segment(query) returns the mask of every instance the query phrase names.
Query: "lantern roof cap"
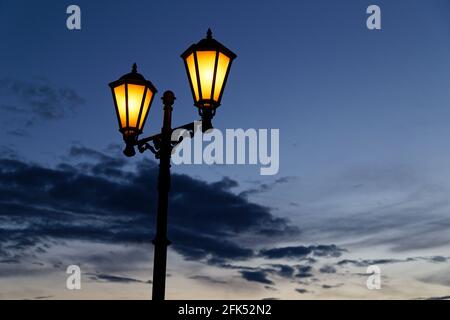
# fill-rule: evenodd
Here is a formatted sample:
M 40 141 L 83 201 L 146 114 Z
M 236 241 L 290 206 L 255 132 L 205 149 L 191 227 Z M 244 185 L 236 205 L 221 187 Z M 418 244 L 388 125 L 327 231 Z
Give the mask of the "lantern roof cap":
M 124 75 L 119 79 L 122 80 L 131 80 L 146 81 L 146 80 L 141 74 L 137 72 L 137 65 L 135 62 L 132 67 L 132 71 L 129 73 Z
M 209 28 L 207 32 L 207 37 L 194 44 L 193 44 L 180 56 L 184 59 L 188 57 L 192 52 L 197 51 L 218 51 L 222 52 L 226 55 L 232 60 L 236 58 L 238 56 L 222 44 L 213 38 L 211 29 Z
M 151 81 L 145 79 L 141 74 L 137 72 L 137 65 L 135 62 L 132 67 L 132 71 L 131 72 L 124 75 L 117 80 L 113 82 L 112 82 L 108 85 L 112 88 L 125 83 L 132 83 L 142 85 L 144 85 L 150 88 L 153 93 L 155 93 L 158 91 Z

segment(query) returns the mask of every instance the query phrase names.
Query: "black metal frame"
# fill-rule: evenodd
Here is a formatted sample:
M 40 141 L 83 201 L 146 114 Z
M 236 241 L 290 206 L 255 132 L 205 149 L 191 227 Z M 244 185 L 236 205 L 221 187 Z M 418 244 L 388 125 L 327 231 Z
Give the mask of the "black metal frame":
M 137 147 L 141 154 L 147 150 L 151 151 L 160 162 L 159 166 L 158 185 L 158 201 L 156 231 L 156 235 L 153 241 L 155 248 L 153 274 L 152 299 L 159 301 L 164 300 L 165 294 L 167 247 L 171 244 L 167 237 L 167 225 L 168 199 L 170 188 L 170 161 L 173 149 L 182 141 L 182 137 L 177 141 L 171 141 L 172 134 L 175 130 L 184 129 L 188 131 L 192 138 L 195 132 L 195 121 L 173 129 L 171 125 L 173 105 L 176 98 L 172 91 L 166 91 L 163 95 L 162 99 L 164 107 L 164 113 L 163 126 L 160 133 L 138 140 L 131 141 L 124 140 L 127 144 L 124 154 L 131 156 L 135 154 L 134 148 Z
M 109 83 L 113 96 L 116 113 L 119 123 L 119 130 L 122 134 L 127 145 L 129 145 L 137 141 L 137 137 L 141 134 L 155 96 L 158 91 L 151 81 L 146 80 L 141 74 L 137 73 L 137 66 L 135 62 L 132 68 L 132 72 L 122 76 L 119 80 Z M 136 125 L 136 127 L 131 127 L 129 123 L 129 106 L 128 95 L 129 85 L 138 85 L 144 87 L 144 92 L 140 103 L 140 107 Z M 125 85 L 125 105 L 126 111 L 125 128 L 122 124 L 122 119 L 121 119 L 116 96 L 114 89 L 122 85 Z M 143 109 L 148 90 L 152 91 L 152 96 L 145 114 L 143 116 Z M 135 155 L 130 148 L 126 148 L 125 151 L 127 156 Z M 142 125 L 141 125 L 141 119 L 143 120 Z
M 154 154 L 156 159 L 160 159 L 161 147 L 163 137 L 162 132 L 149 137 L 136 140 L 133 146 L 137 147 L 139 152 L 142 153 L 148 150 Z M 195 122 L 192 122 L 175 128 L 171 128 L 170 137 L 173 132 L 180 129 L 184 129 L 188 131 L 191 138 L 194 137 L 195 131 Z M 183 138 L 182 136 L 178 141 L 171 141 L 171 149 L 175 148 L 178 144 L 182 142 Z M 169 90 L 165 92 L 170 92 Z M 201 130 L 204 131 L 206 130 Z

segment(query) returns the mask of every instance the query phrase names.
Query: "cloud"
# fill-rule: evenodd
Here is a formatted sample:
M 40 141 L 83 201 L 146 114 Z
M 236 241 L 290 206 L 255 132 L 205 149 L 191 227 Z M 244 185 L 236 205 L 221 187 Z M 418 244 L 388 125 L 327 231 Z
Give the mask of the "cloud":
M 450 204 L 448 200 L 449 186 L 444 179 L 434 179 L 434 174 L 422 169 L 401 165 L 379 165 L 373 164 L 369 166 L 353 166 L 341 174 L 318 181 L 310 188 L 304 187 L 304 191 L 296 201 L 302 203 L 301 209 L 308 212 L 300 212 L 303 236 L 308 237 L 320 237 L 317 241 L 326 242 L 346 243 L 350 246 L 363 249 L 374 246 L 385 247 L 389 250 L 397 252 L 402 252 L 432 249 L 445 250 L 450 240 L 448 212 L 450 208 Z
M 263 271 L 240 271 L 241 274 L 244 279 L 251 282 L 257 282 L 259 283 L 271 285 L 275 283 L 274 282 L 267 278 L 267 274 Z
M 121 157 L 80 146 L 74 146 L 67 156 L 51 167 L 29 162 L 17 157 L 0 157 L 0 263 L 0 277 L 40 275 L 63 269 L 65 256 L 49 262 L 43 258 L 55 246 L 68 247 L 67 243 L 83 243 L 87 246 L 103 246 L 107 248 L 117 245 L 126 247 L 126 252 L 135 251 L 131 254 L 118 256 L 107 252 L 76 257 L 86 266 L 90 267 L 92 280 L 108 282 L 146 283 L 136 277 L 123 277 L 122 274 L 131 274 L 127 268 L 134 264 L 151 261 L 151 241 L 154 236 L 154 225 L 157 200 L 156 186 L 158 167 L 155 162 L 147 160 L 128 161 Z M 243 281 L 251 281 L 279 290 L 275 282 L 308 283 L 319 281 L 323 273 L 336 273 L 337 267 L 416 261 L 425 261 L 436 264 L 448 261 L 446 256 L 417 257 L 404 259 L 342 259 L 346 249 L 331 243 L 307 245 L 278 246 L 277 243 L 294 243 L 302 233 L 286 219 L 275 216 L 270 208 L 251 202 L 245 195 L 233 193 L 232 189 L 239 186 L 237 181 L 227 177 L 216 182 L 210 183 L 181 174 L 173 173 L 172 178 L 172 189 L 170 194 L 169 225 L 169 239 L 174 243 L 170 248 L 186 260 L 194 261 L 225 270 L 240 276 Z M 229 283 L 226 277 L 218 280 L 207 276 L 194 276 L 190 273 L 191 279 L 218 285 Z M 146 255 L 136 249 L 145 249 Z M 301 265 L 290 264 L 293 260 Z
M 322 273 L 329 273 L 327 274 L 335 273 L 337 272 L 336 268 L 330 265 L 326 265 L 322 267 L 318 270 Z
M 158 169 L 156 163 L 146 160 L 136 162 L 134 168 L 127 168 L 125 161 L 87 148 L 75 147 L 70 150 L 70 161 L 64 161 L 51 168 L 17 159 L 0 159 L 0 258 L 9 259 L 21 254 L 46 250 L 41 244 L 53 241 L 82 241 L 112 244 L 150 244 L 153 238 L 157 196 L 155 183 L 157 179 Z M 298 229 L 290 224 L 288 220 L 274 216 L 269 208 L 251 202 L 241 196 L 234 194 L 229 190 L 238 183 L 228 178 L 215 183 L 209 183 L 177 173 L 172 175 L 172 190 L 170 195 L 169 238 L 174 244 L 170 247 L 187 259 L 208 263 L 212 261 L 245 260 L 254 256 L 254 251 L 235 240 L 247 235 L 263 243 L 279 239 L 298 234 Z
M 324 284 L 320 287 L 323 287 L 321 288 L 326 290 L 328 289 L 337 288 L 343 286 L 343 285 L 341 282 L 340 284 L 332 285 Z
M 0 146 L 0 153 L 4 159 L 18 159 L 19 157 L 18 153 L 15 150 L 15 149 L 8 146 Z
M 266 249 L 260 251 L 260 255 L 266 258 L 273 259 L 279 259 L 286 258 L 290 259 L 305 258 L 311 255 L 318 257 L 338 257 L 342 255 L 346 250 L 339 247 L 333 244 L 329 245 L 322 245 L 300 246 L 282 247 L 278 248 Z
M 384 259 L 358 259 L 360 260 L 345 259 L 338 261 L 337 264 L 339 266 L 351 265 L 359 267 L 367 267 L 373 265 L 391 264 L 398 263 L 404 263 L 418 261 L 425 261 L 435 263 L 442 263 L 448 261 L 448 257 L 440 256 L 432 256 L 428 257 L 411 257 L 404 259 L 394 259 L 390 258 Z
M 7 134 L 12 136 L 24 138 L 25 137 L 30 137 L 30 135 L 26 130 L 22 129 L 14 129 L 6 132 Z
M 285 176 L 287 177 L 281 177 L 270 183 L 264 183 L 258 182 L 257 181 L 258 185 L 256 188 L 252 188 L 244 191 L 239 194 L 239 195 L 243 197 L 247 197 L 253 195 L 270 191 L 276 187 L 278 185 L 287 183 L 292 181 L 295 180 L 295 177 Z
M 123 283 L 151 283 L 151 281 L 144 281 L 137 279 L 128 277 L 118 276 L 106 274 L 87 274 L 91 280 L 102 282 Z
M 295 277 L 300 278 L 309 278 L 313 276 L 312 271 L 312 267 L 308 265 L 300 265 L 298 266 L 297 267 L 297 272 L 295 275 Z
M 435 297 L 431 297 L 420 299 L 423 300 L 450 300 L 450 296 L 439 296 Z
M 50 295 L 48 296 L 38 296 L 33 298 L 33 300 L 45 300 L 53 298 L 54 297 Z
M 208 276 L 200 275 L 195 275 L 188 278 L 201 281 L 213 284 L 228 284 L 228 282 L 226 281 L 216 279 Z
M 280 276 L 286 278 L 292 278 L 294 274 L 295 270 L 295 268 L 289 265 L 277 264 L 272 264 L 271 267 L 275 268 L 274 270 L 270 270 L 270 271 L 275 273 Z
M 302 288 L 299 288 L 295 289 L 295 291 L 301 294 L 304 294 L 310 292 L 307 290 Z
M 27 115 L 31 114 L 40 119 L 52 120 L 63 118 L 73 113 L 77 108 L 85 103 L 84 99 L 75 91 L 71 88 L 54 86 L 46 81 L 39 80 L 29 81 L 24 81 L 8 78 L 10 79 L 0 79 L 0 95 L 4 98 L 10 99 L 18 105 L 5 105 L 1 107 L 4 111 Z

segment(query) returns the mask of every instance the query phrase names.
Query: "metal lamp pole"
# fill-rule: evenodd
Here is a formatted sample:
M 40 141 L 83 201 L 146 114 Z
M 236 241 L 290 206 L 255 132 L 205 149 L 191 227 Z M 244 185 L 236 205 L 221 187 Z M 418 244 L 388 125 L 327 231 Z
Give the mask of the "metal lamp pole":
M 168 202 L 171 180 L 170 165 L 172 151 L 175 146 L 182 141 L 171 141 L 172 132 L 178 129 L 183 129 L 188 130 L 192 138 L 194 134 L 194 122 L 172 129 L 171 124 L 173 105 L 176 98 L 172 91 L 166 91 L 163 95 L 162 99 L 164 107 L 163 125 L 161 131 L 161 133 L 135 142 L 135 144 L 141 153 L 147 150 L 151 151 L 159 161 L 159 171 L 157 188 L 158 190 L 158 198 L 156 224 L 156 235 L 153 241 L 154 247 L 154 261 L 153 276 L 152 299 L 158 301 L 164 300 L 165 296 L 166 271 L 167 253 L 167 248 L 170 243 L 167 236 Z
M 171 139 L 171 118 L 175 96 L 171 91 L 167 91 L 162 98 L 164 106 L 164 115 L 163 126 L 161 130 L 161 141 L 159 170 L 158 183 L 158 198 L 156 236 L 153 241 L 154 247 L 154 262 L 153 275 L 152 298 L 159 301 L 164 300 L 165 294 L 166 271 L 167 251 L 167 246 L 171 243 L 167 238 L 167 224 L 168 202 L 171 180 L 170 168 L 171 150 L 172 152 Z

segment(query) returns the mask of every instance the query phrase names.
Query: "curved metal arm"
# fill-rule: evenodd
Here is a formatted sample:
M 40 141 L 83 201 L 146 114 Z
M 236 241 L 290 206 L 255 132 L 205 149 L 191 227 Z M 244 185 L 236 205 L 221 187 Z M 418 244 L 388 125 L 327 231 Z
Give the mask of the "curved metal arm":
M 146 150 L 150 150 L 155 156 L 158 160 L 160 157 L 160 150 L 161 142 L 162 138 L 163 138 L 161 134 L 157 134 L 152 136 L 140 139 L 136 141 L 134 145 L 138 148 L 139 152 L 142 153 L 146 151 Z M 172 133 L 178 129 L 182 129 L 187 130 L 191 138 L 193 138 L 195 133 L 195 122 L 190 123 L 186 124 L 173 129 L 172 128 Z M 180 143 L 181 143 L 184 137 L 182 135 L 178 141 L 171 141 L 170 144 L 172 149 L 176 147 Z
M 154 154 L 157 159 L 159 159 L 160 155 L 161 134 L 157 134 L 152 136 L 138 140 L 137 140 L 135 144 L 137 147 L 140 153 L 142 153 L 147 150 L 149 150 Z

